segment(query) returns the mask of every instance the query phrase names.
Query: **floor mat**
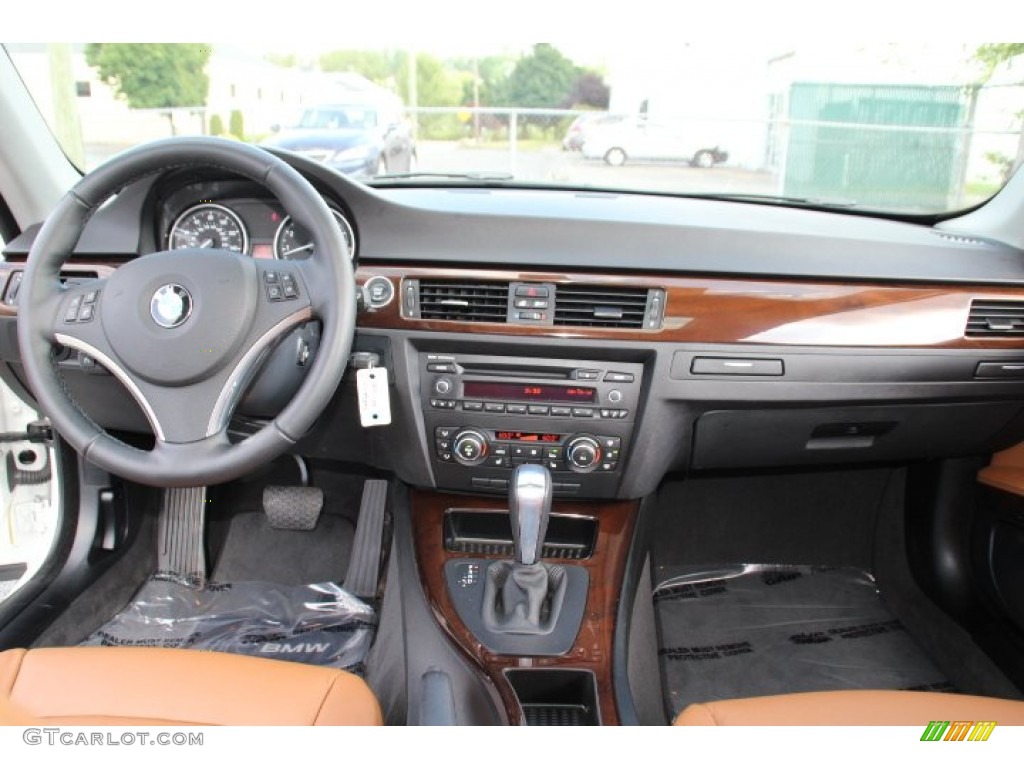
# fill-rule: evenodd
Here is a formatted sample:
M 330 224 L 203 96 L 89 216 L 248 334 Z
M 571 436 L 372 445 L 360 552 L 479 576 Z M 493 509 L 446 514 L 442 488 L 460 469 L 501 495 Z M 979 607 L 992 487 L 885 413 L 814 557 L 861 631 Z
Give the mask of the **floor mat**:
M 375 617 L 372 608 L 331 582 L 298 586 L 284 586 L 263 582 L 208 583 L 203 590 L 196 590 L 176 579 L 157 575 L 145 583 L 128 607 L 81 643 L 90 646 L 133 646 L 187 648 L 228 652 L 335 667 L 359 672 L 373 639 Z
M 951 690 L 952 686 L 883 605 L 871 574 L 855 568 L 747 565 L 684 571 L 656 586 L 654 594 L 659 633 L 659 653 L 666 710 L 671 720 L 684 706 L 695 702 L 806 691 L 873 688 L 878 689 Z
M 234 514 L 224 523 L 226 527 L 222 549 L 216 553 L 211 579 L 220 582 L 240 582 L 254 580 L 264 580 L 279 584 L 299 585 L 331 581 L 342 582 L 345 576 L 354 538 L 353 523 L 348 518 L 327 514 L 322 514 L 316 528 L 310 531 L 279 530 L 271 528 L 264 513 L 259 511 Z

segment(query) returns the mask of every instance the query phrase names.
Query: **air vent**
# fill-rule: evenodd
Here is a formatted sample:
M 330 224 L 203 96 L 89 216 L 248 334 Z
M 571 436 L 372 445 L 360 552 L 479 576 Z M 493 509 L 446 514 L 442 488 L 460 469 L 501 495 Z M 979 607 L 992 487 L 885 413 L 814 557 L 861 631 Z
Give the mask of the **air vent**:
M 946 232 L 942 232 L 933 230 L 937 236 L 944 240 L 963 245 L 986 245 L 985 241 L 971 236 L 951 234 Z
M 965 334 L 968 337 L 1024 337 L 1024 301 L 973 300 L 971 306 Z
M 663 292 L 656 290 L 571 284 L 558 286 L 556 291 L 554 325 L 619 328 L 659 327 L 663 300 Z
M 433 281 L 421 280 L 420 284 L 419 297 L 419 316 L 423 319 L 503 323 L 507 322 L 509 284 L 505 283 L 458 281 Z

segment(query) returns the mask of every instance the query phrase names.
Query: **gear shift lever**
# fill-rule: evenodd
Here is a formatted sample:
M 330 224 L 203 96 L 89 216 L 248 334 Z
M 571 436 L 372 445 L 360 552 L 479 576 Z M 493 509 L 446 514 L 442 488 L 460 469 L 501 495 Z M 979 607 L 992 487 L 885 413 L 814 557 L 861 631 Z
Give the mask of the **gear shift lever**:
M 548 525 L 552 499 L 552 482 L 550 473 L 545 466 L 524 463 L 515 469 L 510 486 L 509 501 L 515 562 L 519 565 L 532 566 L 540 560 L 543 545 Z

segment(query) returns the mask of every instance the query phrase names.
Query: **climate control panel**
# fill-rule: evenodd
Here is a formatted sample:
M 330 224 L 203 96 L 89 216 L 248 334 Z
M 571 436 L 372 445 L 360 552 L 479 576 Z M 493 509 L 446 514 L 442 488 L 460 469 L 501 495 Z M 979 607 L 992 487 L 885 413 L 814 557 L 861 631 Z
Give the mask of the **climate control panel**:
M 440 461 L 470 467 L 482 466 L 486 468 L 509 469 L 524 463 L 542 464 L 553 472 L 566 471 L 581 474 L 592 472 L 614 472 L 618 467 L 622 449 L 622 438 L 617 436 L 604 436 L 581 433 L 568 434 L 531 432 L 516 430 L 440 426 L 435 428 L 435 457 Z

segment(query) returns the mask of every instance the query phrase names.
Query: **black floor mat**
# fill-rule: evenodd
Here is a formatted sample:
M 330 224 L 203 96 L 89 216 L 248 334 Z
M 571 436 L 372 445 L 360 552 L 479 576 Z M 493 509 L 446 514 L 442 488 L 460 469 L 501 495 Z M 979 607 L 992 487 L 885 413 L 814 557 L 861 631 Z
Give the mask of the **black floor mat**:
M 349 518 L 323 513 L 313 531 L 276 530 L 270 527 L 264 512 L 238 512 L 226 522 L 227 530 L 222 547 L 217 554 L 211 577 L 214 581 L 225 582 L 258 580 L 287 585 L 297 585 L 331 581 L 341 583 L 345 577 L 354 536 L 354 528 Z
M 819 690 L 874 689 L 952 690 L 951 684 L 909 636 L 900 622 L 885 609 L 870 573 L 854 568 L 749 565 L 677 570 L 678 575 L 659 584 L 654 595 L 659 631 L 659 653 L 667 715 L 672 718 L 689 703 L 744 697 Z

